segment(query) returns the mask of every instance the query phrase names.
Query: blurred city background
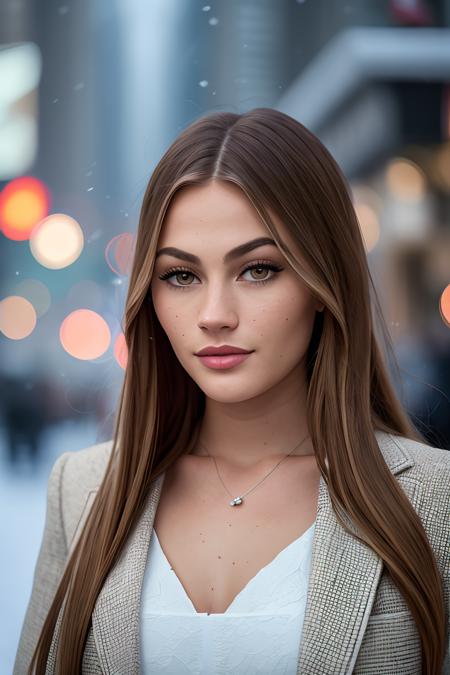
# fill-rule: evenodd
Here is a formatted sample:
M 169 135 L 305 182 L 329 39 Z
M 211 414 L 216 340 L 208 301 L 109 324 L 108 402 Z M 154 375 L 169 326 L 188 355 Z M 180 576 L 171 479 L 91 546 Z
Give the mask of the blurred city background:
M 114 415 L 127 357 L 122 330 L 122 315 L 139 211 L 146 184 L 158 160 L 181 130 L 201 115 L 218 110 L 242 112 L 255 107 L 273 107 L 288 113 L 317 134 L 335 157 L 350 182 L 374 278 L 400 366 L 401 381 L 393 371 L 394 384 L 417 427 L 434 446 L 450 449 L 450 0 L 217 0 L 209 4 L 195 0 L 126 0 L 71 1 L 3 0 L 0 6 L 0 340 L 1 346 L 0 387 L 0 673 L 11 672 L 42 534 L 48 474 L 58 455 L 111 438 Z

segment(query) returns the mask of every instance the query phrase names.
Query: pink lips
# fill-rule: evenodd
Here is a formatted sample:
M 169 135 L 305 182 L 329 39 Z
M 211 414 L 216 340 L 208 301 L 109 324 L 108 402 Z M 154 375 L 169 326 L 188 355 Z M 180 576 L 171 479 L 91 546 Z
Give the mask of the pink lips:
M 251 352 L 247 353 L 237 353 L 225 355 L 218 355 L 198 356 L 202 363 L 208 367 L 214 369 L 227 369 L 235 366 L 241 363 L 245 360 L 250 356 Z

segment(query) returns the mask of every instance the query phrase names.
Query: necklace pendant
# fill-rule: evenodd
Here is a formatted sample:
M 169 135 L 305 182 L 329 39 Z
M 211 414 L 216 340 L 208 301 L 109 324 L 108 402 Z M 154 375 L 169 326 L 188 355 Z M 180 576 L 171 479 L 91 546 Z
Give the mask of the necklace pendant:
M 242 497 L 237 497 L 230 501 L 229 504 L 230 506 L 234 506 L 239 505 L 243 503 L 243 501 Z

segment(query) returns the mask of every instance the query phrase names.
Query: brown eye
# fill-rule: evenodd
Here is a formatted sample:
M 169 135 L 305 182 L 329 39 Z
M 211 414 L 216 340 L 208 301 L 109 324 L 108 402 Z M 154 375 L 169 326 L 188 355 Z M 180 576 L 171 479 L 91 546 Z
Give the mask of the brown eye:
M 179 272 L 174 275 L 178 282 L 179 280 L 180 282 L 180 277 L 182 282 L 186 282 L 187 281 L 186 277 L 193 276 L 192 273 L 184 271 L 180 272 Z M 185 285 L 190 285 L 188 284 L 187 284 Z
M 276 278 L 277 274 L 282 271 L 283 268 L 276 264 L 267 262 L 260 261 L 253 264 L 249 265 L 243 270 L 242 275 L 250 271 L 252 278 L 255 280 L 250 284 L 256 285 L 268 283 Z M 271 275 L 267 276 L 267 271 L 271 271 Z M 260 278 L 263 276 L 265 278 Z M 254 275 L 254 271 L 256 274 Z
M 188 277 L 193 277 L 197 276 L 188 270 L 177 268 L 172 268 L 163 274 L 159 276 L 159 279 L 165 280 L 170 287 L 175 288 L 185 288 L 194 284 L 188 282 Z M 176 280 L 176 284 L 172 283 L 168 280 L 174 277 Z
M 256 266 L 258 267 L 253 267 L 246 271 L 255 272 L 256 272 L 260 273 L 255 275 L 257 279 L 260 279 L 261 275 L 261 271 L 264 278 L 269 270 L 267 266 Z

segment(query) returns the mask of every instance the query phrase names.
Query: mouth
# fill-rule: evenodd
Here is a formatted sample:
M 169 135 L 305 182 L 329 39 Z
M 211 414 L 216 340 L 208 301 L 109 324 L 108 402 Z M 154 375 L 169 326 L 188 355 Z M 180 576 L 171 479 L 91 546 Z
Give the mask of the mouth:
M 195 353 L 195 355 L 200 356 L 227 356 L 233 354 L 247 354 L 252 352 L 254 350 L 247 350 L 243 348 L 238 347 L 229 345 L 224 345 L 220 346 L 208 346 Z
M 228 369 L 236 366 L 248 359 L 252 352 L 243 352 L 241 353 L 219 354 L 201 355 L 197 355 L 202 363 L 209 368 L 220 370 Z

